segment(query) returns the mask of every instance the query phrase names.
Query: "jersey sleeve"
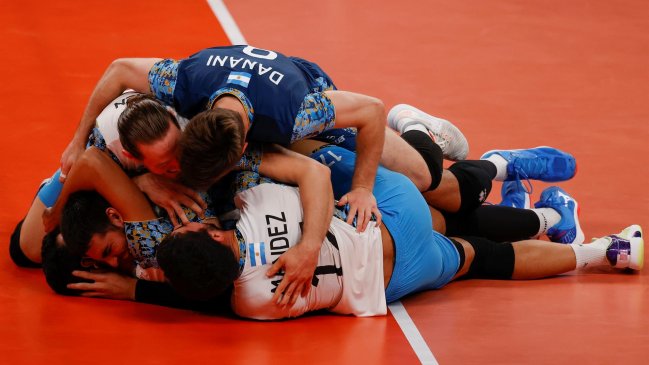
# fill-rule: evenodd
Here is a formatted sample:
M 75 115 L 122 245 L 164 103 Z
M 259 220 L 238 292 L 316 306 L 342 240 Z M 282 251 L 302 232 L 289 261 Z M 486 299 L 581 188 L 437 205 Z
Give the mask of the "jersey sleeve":
M 333 128 L 335 123 L 335 111 L 334 106 L 329 97 L 323 92 L 319 92 L 306 95 L 296 116 L 291 139 L 291 143 L 318 135 L 323 132 Z
M 125 222 L 124 226 L 129 250 L 136 262 L 143 268 L 158 267 L 156 256 L 157 247 L 167 235 L 173 231 L 173 226 L 168 219 L 159 218 L 155 220 L 139 222 Z
M 240 160 L 235 167 L 236 170 L 247 171 L 258 173 L 259 171 L 259 167 L 261 164 L 263 153 L 263 149 L 261 145 L 254 144 L 250 144 L 243 154 Z
M 173 96 L 175 90 L 178 73 L 179 61 L 171 59 L 163 59 L 163 60 L 156 62 L 149 72 L 148 77 L 150 89 L 156 98 L 168 105 L 173 106 L 174 102 Z

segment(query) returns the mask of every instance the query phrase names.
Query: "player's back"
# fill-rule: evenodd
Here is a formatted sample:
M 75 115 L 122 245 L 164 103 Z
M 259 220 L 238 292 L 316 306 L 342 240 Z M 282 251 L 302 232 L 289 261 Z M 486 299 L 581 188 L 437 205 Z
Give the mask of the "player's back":
M 246 256 L 243 272 L 235 282 L 232 304 L 235 313 L 244 317 L 259 319 L 277 319 L 298 316 L 310 311 L 326 309 L 345 314 L 368 315 L 385 314 L 385 299 L 383 289 L 382 256 L 380 231 L 372 225 L 366 232 L 360 234 L 344 222 L 334 218 L 321 248 L 311 290 L 306 297 L 299 297 L 294 306 L 280 307 L 271 300 L 284 275 L 279 275 L 269 278 L 265 274 L 279 256 L 298 243 L 302 235 L 301 226 L 303 216 L 299 193 L 296 188 L 275 184 L 263 184 L 243 192 L 239 196 L 242 202 L 241 218 L 237 226 L 239 239 L 245 248 L 243 252 Z

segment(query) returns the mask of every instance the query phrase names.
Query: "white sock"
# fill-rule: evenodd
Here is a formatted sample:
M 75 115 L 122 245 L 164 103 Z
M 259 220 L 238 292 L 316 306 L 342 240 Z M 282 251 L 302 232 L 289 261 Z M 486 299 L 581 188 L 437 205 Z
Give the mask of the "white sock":
M 576 258 L 576 270 L 583 269 L 587 267 L 606 266 L 611 266 L 606 257 L 606 251 L 610 243 L 608 238 L 604 237 L 587 244 L 571 244 L 569 245 L 574 251 Z
M 561 218 L 560 214 L 555 210 L 551 208 L 540 208 L 536 209 L 530 209 L 536 213 L 539 219 L 540 223 L 540 227 L 537 236 L 544 235 L 542 234 L 547 234 L 548 229 L 560 222 Z
M 423 124 L 418 123 L 414 123 L 409 125 L 403 131 L 404 133 L 408 131 L 415 130 L 421 131 L 422 132 L 427 134 L 425 135 L 429 135 L 429 131 L 428 130 Z
M 492 162 L 495 166 L 497 170 L 496 176 L 495 176 L 494 180 L 499 181 L 504 181 L 507 177 L 507 167 L 508 163 L 506 159 L 497 154 L 493 154 L 485 159 L 486 160 Z

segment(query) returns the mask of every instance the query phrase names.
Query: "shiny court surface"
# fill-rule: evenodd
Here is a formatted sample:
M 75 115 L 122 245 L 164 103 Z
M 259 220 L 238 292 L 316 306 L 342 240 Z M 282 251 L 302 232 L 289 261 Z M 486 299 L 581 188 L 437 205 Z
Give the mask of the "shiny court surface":
M 316 61 L 331 75 L 339 88 L 380 97 L 388 107 L 403 101 L 455 122 L 471 142 L 471 159 L 493 148 L 517 148 L 551 145 L 572 152 L 580 168 L 574 180 L 560 184 L 580 201 L 582 226 L 587 237 L 607 235 L 636 222 L 649 231 L 649 3 L 637 0 L 617 1 L 438 1 L 410 0 L 391 2 L 330 0 L 325 2 L 232 0 L 224 2 L 247 43 Z M 0 353 L 4 364 L 138 363 L 147 364 L 205 363 L 414 364 L 419 360 L 393 316 L 365 319 L 324 315 L 274 323 L 260 323 L 135 303 L 62 297 L 51 293 L 39 271 L 16 268 L 6 254 L 0 256 Z M 39 182 L 57 168 L 60 155 L 70 139 L 94 85 L 110 62 L 117 57 L 184 57 L 202 48 L 231 42 L 206 1 L 198 0 L 50 2 L 9 0 L 0 3 L 1 65 L 4 75 L 0 95 L 2 114 L 0 192 L 4 208 L 0 214 L 0 237 L 6 249 L 11 231 L 28 207 Z M 419 294 L 403 300 L 403 304 L 439 364 L 647 363 L 649 336 L 649 282 L 646 271 L 632 275 L 610 275 L 600 272 L 521 282 L 475 280 L 453 283 L 439 291 Z M 499 186 L 495 186 L 490 201 L 499 202 Z M 546 185 L 535 184 L 534 200 Z

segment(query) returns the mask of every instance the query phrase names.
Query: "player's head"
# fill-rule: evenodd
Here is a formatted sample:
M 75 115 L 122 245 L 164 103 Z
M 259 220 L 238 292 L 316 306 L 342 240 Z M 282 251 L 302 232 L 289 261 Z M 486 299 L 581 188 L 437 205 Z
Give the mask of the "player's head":
M 239 263 L 229 245 L 226 237 L 228 232 L 213 226 L 195 223 L 186 226 L 167 236 L 160 245 L 156 255 L 158 263 L 170 285 L 180 294 L 190 299 L 199 300 L 205 300 L 210 299 L 220 294 L 232 284 L 239 274 Z
M 123 221 L 119 212 L 111 206 L 101 195 L 94 191 L 79 191 L 70 195 L 64 207 L 61 220 L 61 231 L 67 246 L 72 254 L 90 258 L 113 268 L 128 267 L 132 262 L 127 246 L 126 237 L 123 228 Z
M 79 291 L 68 289 L 67 284 L 86 281 L 86 280 L 73 276 L 71 271 L 78 270 L 84 270 L 86 269 L 82 263 L 82 257 L 71 253 L 69 249 L 65 244 L 58 228 L 44 236 L 41 250 L 42 262 L 42 266 L 47 284 L 57 293 L 65 295 L 80 295 Z
M 120 141 L 127 156 L 137 160 L 152 173 L 172 178 L 177 177 L 180 172 L 180 166 L 178 160 L 181 131 L 175 115 L 153 97 L 148 95 L 138 95 L 129 98 L 125 109 L 119 117 L 118 126 Z
M 204 189 L 211 185 L 233 168 L 241 158 L 245 145 L 245 131 L 241 117 L 238 113 L 228 109 L 215 108 L 198 114 L 190 120 L 181 138 L 181 159 L 180 164 L 182 172 L 182 180 L 188 185 L 195 188 Z

